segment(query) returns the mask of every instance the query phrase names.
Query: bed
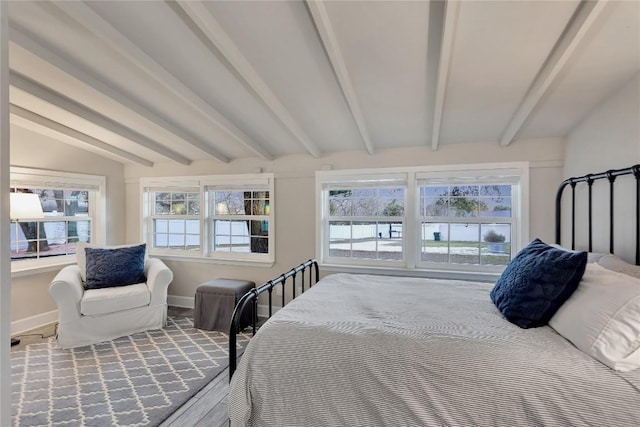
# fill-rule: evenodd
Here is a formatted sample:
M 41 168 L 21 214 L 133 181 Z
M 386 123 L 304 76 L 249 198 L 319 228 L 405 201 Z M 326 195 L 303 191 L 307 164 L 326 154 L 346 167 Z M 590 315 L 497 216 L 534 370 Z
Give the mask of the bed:
M 229 398 L 231 426 L 512 426 L 519 425 L 640 426 L 640 370 L 628 367 L 640 362 L 640 316 L 640 288 L 626 288 L 625 310 L 629 310 L 632 331 L 625 331 L 633 358 L 614 365 L 605 356 L 579 348 L 585 344 L 575 338 L 576 329 L 589 328 L 589 320 L 576 322 L 580 315 L 595 311 L 584 300 L 592 280 L 614 277 L 623 287 L 640 279 L 640 268 L 610 255 L 590 254 L 580 286 L 550 321 L 552 325 L 524 329 L 509 321 L 489 296 L 495 284 L 450 280 L 342 274 L 333 274 L 312 285 L 318 278 L 317 263 L 311 259 L 241 298 L 236 312 L 253 303 L 255 309 L 259 294 L 268 293 L 270 305 L 272 289 L 288 280 L 304 279 L 308 270 L 307 290 L 274 315 L 255 334 L 235 370 L 234 324 L 230 332 L 230 355 L 233 359 Z M 640 209 L 640 166 L 603 173 L 613 186 L 612 176 L 635 175 L 638 191 L 638 213 Z M 598 173 L 565 181 L 559 189 L 558 210 L 563 187 L 600 179 Z M 577 253 L 555 248 L 572 257 Z M 572 249 L 575 242 L 575 230 L 572 226 Z M 640 262 L 636 244 L 636 265 Z

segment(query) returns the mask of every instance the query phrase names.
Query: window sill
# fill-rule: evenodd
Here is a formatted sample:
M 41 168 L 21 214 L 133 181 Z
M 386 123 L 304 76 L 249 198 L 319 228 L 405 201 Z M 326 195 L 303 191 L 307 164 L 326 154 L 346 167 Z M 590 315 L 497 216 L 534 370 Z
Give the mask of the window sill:
M 13 278 L 22 277 L 55 271 L 59 271 L 63 267 L 76 263 L 76 259 L 74 255 L 69 256 L 59 257 L 54 259 L 40 260 L 36 262 L 34 261 L 14 261 L 11 266 L 11 277 Z
M 198 256 L 185 256 L 149 253 L 150 257 L 158 258 L 163 260 L 211 264 L 232 265 L 265 268 L 271 268 L 276 262 L 271 260 L 265 261 L 221 259 Z
M 501 273 L 497 272 L 485 272 L 471 271 L 449 270 L 421 269 L 392 268 L 388 267 L 358 266 L 353 266 L 330 264 L 319 264 L 320 272 L 339 273 L 368 274 L 409 277 L 415 277 L 441 279 L 463 280 L 494 283 L 500 277 Z

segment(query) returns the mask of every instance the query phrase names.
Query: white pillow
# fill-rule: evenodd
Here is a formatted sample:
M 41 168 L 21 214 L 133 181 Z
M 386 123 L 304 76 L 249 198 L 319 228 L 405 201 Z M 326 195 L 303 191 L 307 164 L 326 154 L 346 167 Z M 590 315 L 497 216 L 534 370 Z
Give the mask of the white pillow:
M 105 245 L 93 244 L 81 242 L 76 242 L 76 256 L 77 264 L 80 270 L 80 275 L 83 283 L 86 282 L 86 255 L 85 248 L 117 249 L 118 248 L 137 246 L 141 245 L 142 243 L 129 244 L 123 245 Z M 145 250 L 145 255 L 144 259 L 146 265 L 148 258 L 148 251 Z
M 578 287 L 569 299 L 563 304 L 549 321 L 549 325 L 578 348 L 604 364 L 618 371 L 630 371 L 640 367 L 640 279 L 609 270 L 596 263 L 589 263 Z
M 597 261 L 599 265 L 609 270 L 616 272 L 625 274 L 636 278 L 640 278 L 640 266 L 628 263 L 620 258 L 612 254 L 607 254 L 602 257 Z

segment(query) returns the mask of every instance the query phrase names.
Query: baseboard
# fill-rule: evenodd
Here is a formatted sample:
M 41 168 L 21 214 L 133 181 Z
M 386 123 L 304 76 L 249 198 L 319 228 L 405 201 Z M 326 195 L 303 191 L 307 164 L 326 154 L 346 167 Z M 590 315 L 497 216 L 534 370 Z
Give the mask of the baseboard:
M 195 304 L 194 302 L 195 298 L 193 297 L 186 297 L 182 296 L 168 295 L 167 300 L 168 305 L 183 308 L 194 308 Z
M 11 322 L 11 335 L 15 335 L 54 323 L 58 321 L 58 309 L 48 312 Z M 168 305 L 184 308 L 194 308 L 194 297 L 188 297 L 168 295 L 167 299 Z M 258 305 L 258 317 L 268 317 L 268 305 Z M 273 313 L 276 313 L 281 307 L 277 306 L 273 306 Z
M 54 310 L 49 312 L 48 312 L 22 319 L 11 322 L 11 335 L 14 335 L 22 333 L 41 327 L 57 322 L 58 318 L 58 310 Z
M 259 303 L 258 308 L 258 317 L 264 318 L 268 318 L 269 313 L 268 306 L 269 305 L 260 305 Z M 272 314 L 275 314 L 282 307 L 277 306 L 273 306 L 272 309 Z

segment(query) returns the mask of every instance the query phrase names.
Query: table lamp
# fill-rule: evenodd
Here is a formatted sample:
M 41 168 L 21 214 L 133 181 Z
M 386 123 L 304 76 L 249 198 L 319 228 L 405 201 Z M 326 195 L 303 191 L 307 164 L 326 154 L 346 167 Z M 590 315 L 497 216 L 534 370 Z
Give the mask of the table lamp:
M 44 216 L 39 196 L 37 194 L 29 193 L 10 193 L 10 219 L 16 222 L 16 246 L 19 233 L 19 228 L 18 223 L 21 221 L 43 218 Z M 17 339 L 11 338 L 11 345 L 14 346 L 21 342 Z

